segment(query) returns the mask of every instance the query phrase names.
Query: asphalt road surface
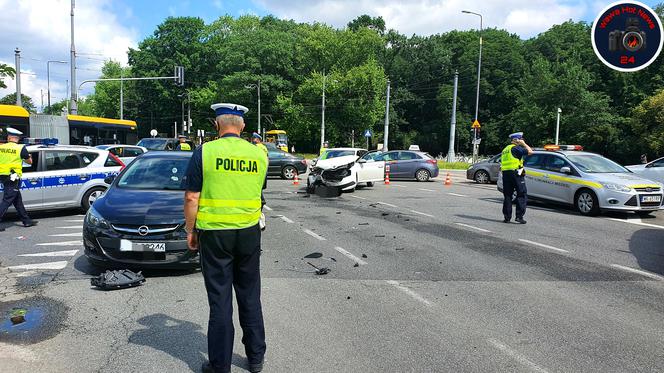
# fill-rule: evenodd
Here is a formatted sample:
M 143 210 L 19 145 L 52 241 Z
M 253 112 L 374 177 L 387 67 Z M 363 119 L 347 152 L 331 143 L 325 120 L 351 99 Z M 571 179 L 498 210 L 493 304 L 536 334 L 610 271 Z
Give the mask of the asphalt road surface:
M 267 222 L 262 255 L 263 299 L 268 347 L 264 372 L 664 372 L 664 211 L 643 219 L 631 214 L 612 214 L 594 218 L 583 217 L 566 207 L 532 203 L 526 215 L 528 225 L 502 224 L 501 196 L 494 187 L 465 182 L 461 173 L 455 173 L 453 186 L 444 186 L 441 179 L 427 183 L 397 181 L 333 198 L 305 195 L 303 186 L 275 179 L 269 180 Z M 21 307 L 39 312 L 41 322 L 23 336 L 0 333 L 0 365 L 5 372 L 171 372 L 198 371 L 207 354 L 206 338 L 208 305 L 200 272 L 150 272 L 143 287 L 107 292 L 90 289 L 89 277 L 99 272 L 84 259 L 80 239 L 82 216 L 76 211 L 38 215 L 40 226 L 27 229 L 10 223 L 0 239 L 0 305 L 4 326 L 8 308 Z M 237 321 L 233 372 L 247 371 L 240 331 Z M 327 275 L 317 275 L 309 263 L 332 270 Z

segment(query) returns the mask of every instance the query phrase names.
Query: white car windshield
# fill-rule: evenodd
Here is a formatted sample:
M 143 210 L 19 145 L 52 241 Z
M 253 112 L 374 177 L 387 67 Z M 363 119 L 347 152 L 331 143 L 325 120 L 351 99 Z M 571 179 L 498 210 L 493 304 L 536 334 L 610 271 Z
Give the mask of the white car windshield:
M 583 172 L 588 173 L 629 173 L 630 171 L 618 164 L 608 159 L 598 155 L 585 154 L 583 155 L 568 155 L 567 158 L 577 167 Z

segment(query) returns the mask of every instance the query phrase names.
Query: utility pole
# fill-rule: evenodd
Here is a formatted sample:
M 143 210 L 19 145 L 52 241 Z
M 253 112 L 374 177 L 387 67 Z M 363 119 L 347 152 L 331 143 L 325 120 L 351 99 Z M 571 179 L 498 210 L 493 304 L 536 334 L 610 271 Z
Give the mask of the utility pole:
M 479 41 L 479 53 L 477 73 L 477 83 L 476 98 L 475 117 L 475 121 L 478 121 L 479 97 L 480 89 L 481 65 L 482 57 L 482 48 L 483 42 L 482 38 L 483 26 L 483 18 L 481 14 L 474 12 L 463 10 L 462 13 L 470 14 L 474 15 L 479 16 L 480 20 Z M 478 129 L 473 127 L 473 164 L 477 161 L 479 146 L 477 139 Z
M 20 54 L 21 50 L 17 47 L 16 46 L 15 53 L 15 64 L 16 76 L 15 74 L 16 80 L 16 105 L 18 106 L 22 106 L 21 81 Z
M 51 104 L 50 83 L 50 64 L 52 63 L 56 63 L 65 64 L 68 62 L 64 61 L 51 60 L 47 61 L 47 103 L 50 111 Z
M 325 97 L 326 77 L 325 72 L 323 72 L 323 81 L 322 98 L 322 102 L 321 123 L 321 142 L 320 147 L 323 148 L 323 145 L 325 141 Z
M 43 89 L 40 89 L 41 106 L 41 111 L 43 114 L 44 108 L 44 96 Z
M 71 104 L 70 106 L 71 114 L 77 114 L 77 96 L 76 73 L 76 55 L 74 39 L 74 16 L 75 0 L 71 0 L 71 41 L 70 56 L 71 78 Z
M 558 145 L 559 143 L 559 131 L 560 121 L 562 110 L 563 109 L 559 108 L 558 107 L 557 111 L 556 133 L 555 134 L 555 145 Z
M 351 147 L 353 148 L 355 147 L 354 144 L 355 137 L 354 132 L 354 128 L 351 132 Z
M 123 73 L 122 66 L 120 66 L 120 119 L 122 120 L 124 119 L 123 114 Z
M 388 147 L 389 129 L 389 111 L 390 105 L 389 107 L 390 93 L 390 80 L 387 81 L 386 103 L 385 123 L 384 128 L 384 135 L 383 152 L 389 151 Z
M 450 135 L 448 152 L 447 157 L 447 162 L 455 162 L 455 151 L 454 149 L 456 128 L 456 121 L 457 99 L 458 77 L 458 71 L 455 71 L 454 80 L 453 105 L 451 118 Z
M 259 78 L 258 83 L 257 89 L 258 103 L 258 122 L 257 129 L 258 129 L 257 133 L 260 134 L 261 134 L 261 81 Z
M 190 93 L 188 90 L 187 92 L 187 134 L 191 134 L 192 121 L 191 116 L 191 108 Z

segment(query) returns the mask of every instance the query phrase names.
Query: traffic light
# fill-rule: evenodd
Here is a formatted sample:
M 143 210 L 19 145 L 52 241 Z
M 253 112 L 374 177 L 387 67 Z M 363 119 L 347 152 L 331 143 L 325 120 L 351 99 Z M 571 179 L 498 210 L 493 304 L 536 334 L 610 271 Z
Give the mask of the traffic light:
M 184 67 L 182 66 L 175 66 L 174 79 L 175 77 L 175 84 L 178 86 L 184 86 Z

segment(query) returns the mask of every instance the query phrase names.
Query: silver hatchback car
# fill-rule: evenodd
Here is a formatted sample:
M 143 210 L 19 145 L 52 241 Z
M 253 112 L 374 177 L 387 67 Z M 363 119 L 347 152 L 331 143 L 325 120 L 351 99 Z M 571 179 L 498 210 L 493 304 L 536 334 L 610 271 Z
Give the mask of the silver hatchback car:
M 632 211 L 640 215 L 648 215 L 662 208 L 662 185 L 640 177 L 624 167 L 598 154 L 575 150 L 580 146 L 560 146 L 559 148 L 547 146 L 548 150 L 535 150 L 533 154 L 527 157 L 524 163 L 528 196 L 572 205 L 583 215 L 596 216 L 603 210 Z M 502 192 L 502 174 L 498 182 L 498 189 Z

